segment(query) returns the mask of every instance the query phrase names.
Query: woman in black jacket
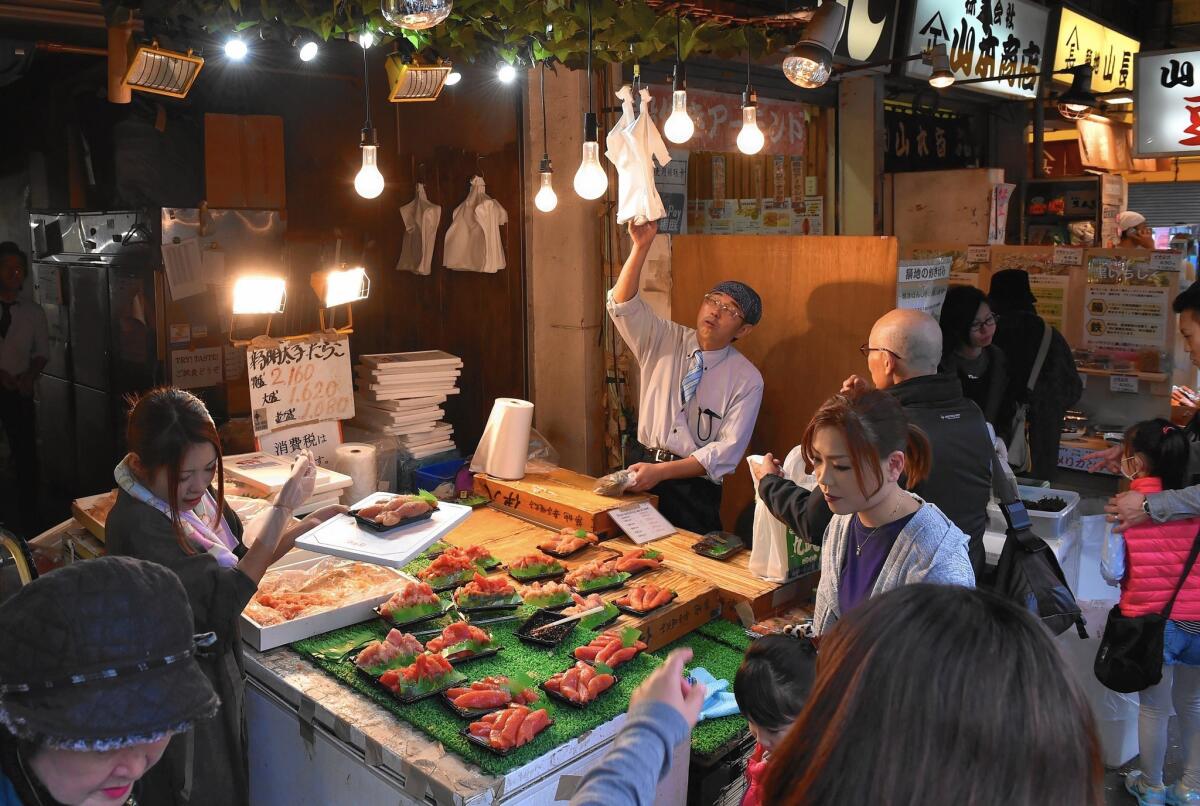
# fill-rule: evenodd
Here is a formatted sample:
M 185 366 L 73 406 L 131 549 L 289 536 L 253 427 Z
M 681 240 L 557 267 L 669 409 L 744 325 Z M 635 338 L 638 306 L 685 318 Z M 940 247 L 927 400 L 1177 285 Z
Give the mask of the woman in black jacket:
M 953 372 L 961 382 L 964 396 L 974 401 L 984 413 L 986 420 L 995 426 L 1007 387 L 1008 379 L 1007 359 L 1003 351 L 993 343 L 997 327 L 997 317 L 990 307 L 984 293 L 977 288 L 969 286 L 955 286 L 948 291 L 941 310 L 940 323 L 943 340 L 943 352 L 939 372 Z
M 1071 350 L 1064 337 L 1037 314 L 1027 271 L 1009 268 L 993 274 L 988 299 L 991 309 L 999 318 L 994 341 L 1007 356 L 1009 365 L 1007 392 L 999 410 L 997 426 L 999 434 L 1007 443 L 1012 437 L 1010 425 L 1019 405 L 1029 403 L 1027 418 L 1031 463 L 1030 475 L 1040 479 L 1052 480 L 1057 469 L 1059 443 L 1066 412 L 1081 396 L 1083 385 L 1075 365 Z M 1047 326 L 1051 328 L 1051 338 L 1046 357 L 1030 394 L 1028 382 Z

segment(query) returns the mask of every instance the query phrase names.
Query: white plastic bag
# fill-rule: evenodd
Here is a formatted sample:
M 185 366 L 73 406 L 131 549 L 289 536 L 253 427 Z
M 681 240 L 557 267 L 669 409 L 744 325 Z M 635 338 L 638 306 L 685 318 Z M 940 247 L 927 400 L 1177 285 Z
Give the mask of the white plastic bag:
M 753 525 L 753 545 L 749 565 L 750 572 L 761 579 L 772 582 L 786 582 L 791 576 L 788 526 L 772 515 L 758 495 L 757 486 L 755 482 L 755 513 Z M 789 453 L 783 462 L 782 476 L 811 491 L 816 485 L 816 478 L 805 471 L 800 446 L 796 446 Z M 762 461 L 763 457 L 759 455 L 747 456 L 748 465 Z
M 1114 531 L 1111 523 L 1106 523 L 1107 528 L 1101 553 L 1100 569 L 1101 575 L 1108 584 L 1117 587 L 1126 575 L 1126 543 L 1122 534 Z

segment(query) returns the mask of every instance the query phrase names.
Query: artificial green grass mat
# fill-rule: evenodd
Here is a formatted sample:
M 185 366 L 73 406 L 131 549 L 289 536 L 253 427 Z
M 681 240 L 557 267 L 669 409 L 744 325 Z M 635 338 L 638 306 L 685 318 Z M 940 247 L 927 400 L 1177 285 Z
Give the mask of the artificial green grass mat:
M 408 706 L 400 703 L 359 674 L 351 662 L 341 659 L 346 652 L 371 639 L 383 639 L 389 628 L 377 620 L 337 630 L 294 643 L 290 646 L 313 664 L 491 774 L 502 775 L 589 731 L 625 712 L 632 692 L 663 660 L 671 649 L 685 644 L 693 647 L 695 655 L 689 666 L 704 666 L 718 678 L 732 680 L 743 653 L 695 632 L 656 653 L 643 653 L 614 670 L 620 682 L 584 709 L 578 709 L 552 699 L 539 689 L 541 697 L 536 706 L 546 708 L 554 723 L 530 743 L 502 757 L 467 741 L 460 733 L 470 722 L 453 714 L 438 695 Z M 528 671 L 539 683 L 574 664 L 573 649 L 590 641 L 598 633 L 577 627 L 556 649 L 529 646 L 515 637 L 515 631 L 534 610 L 530 605 L 517 609 L 517 620 L 483 626 L 503 648 L 497 655 L 457 665 L 457 669 L 474 681 L 490 675 L 512 675 L 522 671 Z M 745 730 L 745 720 L 737 715 L 700 723 L 693 733 L 693 748 L 708 754 Z M 416 630 L 439 628 L 450 622 L 446 617 L 412 627 Z M 434 636 L 422 635 L 423 642 Z
M 747 636 L 744 628 L 738 624 L 722 619 L 717 619 L 702 625 L 697 631 L 702 635 L 736 650 L 740 653 L 744 653 L 749 646 L 751 639 Z

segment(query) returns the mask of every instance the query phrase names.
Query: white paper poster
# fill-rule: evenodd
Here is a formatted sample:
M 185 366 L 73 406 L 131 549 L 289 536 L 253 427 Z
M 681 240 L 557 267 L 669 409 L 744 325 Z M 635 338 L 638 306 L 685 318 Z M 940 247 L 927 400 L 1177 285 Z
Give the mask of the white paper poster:
M 1085 346 L 1090 349 L 1121 351 L 1137 351 L 1149 348 L 1164 350 L 1171 336 L 1167 329 L 1170 301 L 1166 278 L 1161 273 L 1150 270 L 1145 259 L 1094 257 L 1088 261 L 1088 284 L 1085 301 L 1084 328 Z
M 313 452 L 320 466 L 333 469 L 337 447 L 342 444 L 340 424 L 335 419 L 318 422 L 275 430 L 259 439 L 259 449 L 263 452 L 282 457 L 287 457 L 308 449 Z
M 321 337 L 275 343 L 267 347 L 249 347 L 246 357 L 250 388 L 252 420 L 255 434 L 260 435 L 277 429 L 311 421 L 348 419 L 354 417 L 354 400 L 348 336 L 333 339 Z
M 204 270 L 198 240 L 193 237 L 178 243 L 164 243 L 161 247 L 165 271 L 168 281 L 171 298 L 175 301 L 206 292 Z
M 183 389 L 193 389 L 214 386 L 223 382 L 222 363 L 222 347 L 213 347 L 190 350 L 171 350 L 171 379 L 173 385 Z
M 897 307 L 904 309 L 915 309 L 924 311 L 937 318 L 948 289 L 952 260 L 946 257 L 929 260 L 899 260 L 897 288 Z
M 1037 274 L 1031 273 L 1029 277 L 1031 290 L 1036 299 L 1035 308 L 1039 316 L 1061 332 L 1065 325 L 1069 276 L 1065 274 Z

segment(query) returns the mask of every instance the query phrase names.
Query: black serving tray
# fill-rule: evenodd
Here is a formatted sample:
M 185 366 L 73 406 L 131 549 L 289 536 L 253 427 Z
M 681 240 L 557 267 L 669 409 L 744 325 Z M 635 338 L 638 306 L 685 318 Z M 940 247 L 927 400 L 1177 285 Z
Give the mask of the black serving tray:
M 519 749 L 531 743 L 544 733 L 544 729 L 528 743 L 519 747 L 515 747 L 508 750 L 499 750 L 491 746 L 489 742 L 472 735 L 468 726 L 459 731 L 468 741 L 491 752 L 501 757 L 505 757 L 515 750 Z M 546 730 L 555 723 L 552 717 L 546 727 Z
M 672 589 L 670 599 L 665 603 L 649 610 L 640 610 L 620 604 L 616 599 L 611 603 L 622 612 L 638 617 L 643 617 L 656 610 L 669 605 L 678 597 L 678 593 Z
M 590 702 L 581 704 L 569 699 L 559 693 L 547 688 L 544 681 L 540 686 L 547 696 L 558 701 L 580 710 L 585 710 L 616 689 L 620 681 L 619 677 L 613 672 L 614 683 Z M 573 665 L 563 672 L 575 666 Z
M 427 622 L 445 616 L 452 607 L 444 601 L 440 601 L 438 610 L 432 612 L 427 615 L 422 616 L 402 622 L 393 619 L 383 613 L 380 606 L 373 607 L 373 612 L 383 621 L 387 624 L 398 629 L 402 629 Z
M 347 512 L 355 519 L 357 523 L 365 528 L 378 534 L 383 534 L 415 524 L 429 520 L 438 508 L 436 507 L 423 514 L 403 519 L 393 526 L 385 526 L 372 519 L 363 517 L 358 514 L 360 510 L 354 510 Z

